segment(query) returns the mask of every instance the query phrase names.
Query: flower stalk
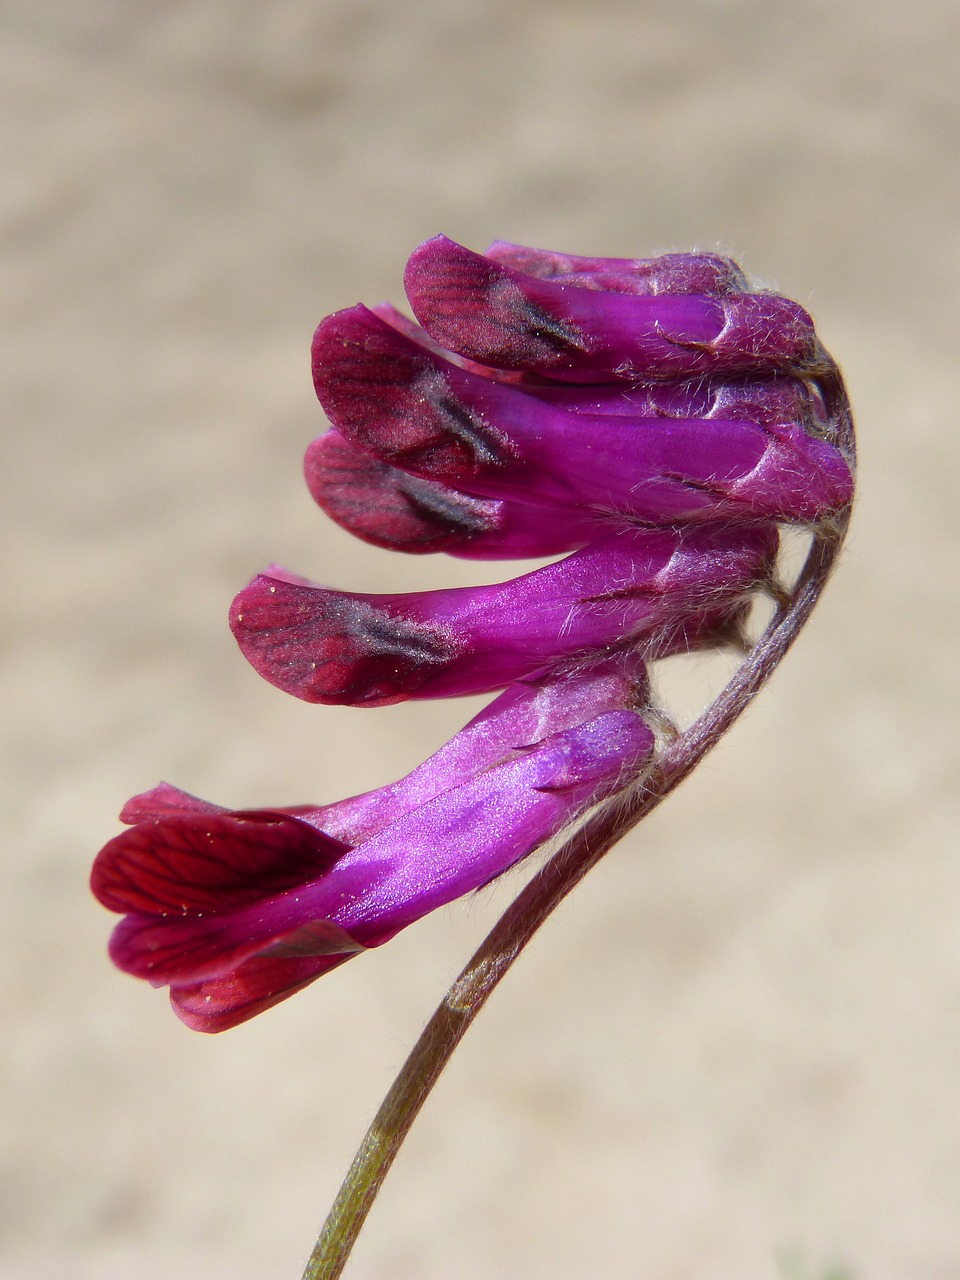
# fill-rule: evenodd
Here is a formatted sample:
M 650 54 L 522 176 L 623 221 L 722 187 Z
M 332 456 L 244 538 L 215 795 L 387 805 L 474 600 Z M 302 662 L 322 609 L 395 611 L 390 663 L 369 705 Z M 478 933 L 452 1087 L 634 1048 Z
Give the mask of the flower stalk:
M 772 675 L 814 609 L 833 568 L 849 522 L 849 510 L 816 530 L 803 570 L 763 634 L 744 659 L 731 680 L 705 712 L 671 742 L 664 743 L 658 759 L 635 788 L 606 802 L 554 853 L 509 906 L 447 992 L 416 1043 L 370 1125 L 335 1200 L 304 1271 L 302 1280 L 336 1280 L 343 1272 L 356 1239 L 409 1130 L 458 1045 L 491 994 L 539 928 L 573 888 L 620 839 L 658 806 L 690 773 L 733 724 Z M 844 432 L 852 448 L 852 427 L 844 406 Z

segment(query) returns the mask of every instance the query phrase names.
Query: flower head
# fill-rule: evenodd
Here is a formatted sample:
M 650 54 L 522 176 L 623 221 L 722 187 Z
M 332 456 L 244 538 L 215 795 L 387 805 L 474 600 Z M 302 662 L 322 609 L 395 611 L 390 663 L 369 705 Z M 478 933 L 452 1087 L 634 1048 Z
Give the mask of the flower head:
M 273 566 L 237 595 L 229 621 L 243 653 L 266 680 L 310 702 L 376 706 L 406 699 L 504 691 L 432 758 L 395 784 L 338 803 L 229 812 L 164 784 L 128 803 L 122 816 L 131 828 L 105 845 L 94 865 L 93 892 L 122 916 L 110 948 L 119 967 L 170 989 L 175 1009 L 191 1027 L 215 1031 L 239 1023 L 438 907 L 489 882 L 607 797 L 639 781 L 655 752 L 645 662 L 739 637 L 752 596 L 773 580 L 780 524 L 819 522 L 851 501 L 851 467 L 833 442 L 830 415 L 816 381 L 825 360 L 807 312 L 776 294 L 751 292 L 737 264 L 712 254 L 674 254 L 647 260 L 581 258 L 498 243 L 480 256 L 440 236 L 414 251 L 405 283 L 419 325 L 387 305 L 341 310 L 320 324 L 313 343 L 313 381 L 333 427 L 306 450 L 306 479 L 317 502 L 346 529 L 381 547 L 486 559 L 561 555 L 565 558 L 498 585 L 370 596 L 321 586 Z

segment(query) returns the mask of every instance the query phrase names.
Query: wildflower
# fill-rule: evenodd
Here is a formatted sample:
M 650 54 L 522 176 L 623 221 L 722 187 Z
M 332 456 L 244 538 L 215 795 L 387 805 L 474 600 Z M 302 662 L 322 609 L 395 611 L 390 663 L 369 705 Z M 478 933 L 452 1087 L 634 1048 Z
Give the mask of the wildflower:
M 330 591 L 275 570 L 257 578 L 234 602 L 230 621 L 241 648 L 260 674 L 279 687 L 309 701 L 377 706 L 413 697 L 443 697 L 495 690 L 547 664 L 628 644 L 648 658 L 689 646 L 689 630 L 718 617 L 731 612 L 769 574 L 777 536 L 769 525 L 746 529 L 710 525 L 681 532 L 671 529 L 630 530 L 598 539 L 561 561 L 500 585 L 381 596 Z
M 405 275 L 405 288 L 416 318 L 440 345 L 478 362 L 574 382 L 684 378 L 706 373 L 743 373 L 758 369 L 800 371 L 817 369 L 821 354 L 811 318 L 798 304 L 773 294 L 739 291 L 740 273 L 733 267 L 702 292 L 686 288 L 691 276 L 674 260 L 646 274 L 637 271 L 630 288 L 583 287 L 598 280 L 596 260 L 588 260 L 580 271 L 567 256 L 574 283 L 564 283 L 557 255 L 528 251 L 524 273 L 506 264 L 511 252 L 481 256 L 439 235 L 412 253 Z M 622 264 L 611 273 L 610 284 L 630 274 Z
M 197 1030 L 221 1030 L 264 1010 L 361 950 L 379 945 L 432 909 L 486 884 L 607 798 L 639 780 L 656 750 L 645 664 L 664 655 L 739 641 L 751 598 L 773 581 L 781 523 L 815 524 L 849 504 L 853 482 L 816 379 L 827 364 L 806 311 L 776 294 L 750 292 L 737 264 L 711 254 L 674 254 L 646 260 L 580 258 L 498 243 L 480 256 L 440 236 L 414 251 L 405 282 L 419 325 L 386 304 L 340 311 L 319 325 L 313 344 L 314 385 L 333 427 L 306 450 L 305 474 L 314 499 L 340 524 L 375 545 L 417 553 L 440 551 L 476 559 L 566 555 L 556 562 L 493 586 L 373 595 L 330 589 L 273 566 L 238 593 L 230 624 L 245 657 L 272 684 L 307 701 L 362 706 L 503 690 L 484 711 L 425 763 L 395 784 L 334 804 L 229 812 L 164 784 L 130 802 L 122 813 L 131 828 L 105 845 L 94 866 L 93 892 L 123 917 L 110 942 L 113 959 L 124 970 L 169 988 L 176 1012 Z
M 587 805 L 611 794 L 637 775 L 653 749 L 653 734 L 636 711 L 646 698 L 643 666 L 630 654 L 572 678 L 546 675 L 513 685 L 429 760 L 396 784 L 329 806 L 229 812 L 165 785 L 130 802 L 122 816 L 136 825 L 107 844 L 93 865 L 92 890 L 105 906 L 126 915 L 113 934 L 110 951 L 118 967 L 170 989 L 174 1008 L 189 1026 L 208 1031 L 226 1029 L 261 1011 L 364 949 L 379 945 L 422 915 L 490 881 L 560 830 Z

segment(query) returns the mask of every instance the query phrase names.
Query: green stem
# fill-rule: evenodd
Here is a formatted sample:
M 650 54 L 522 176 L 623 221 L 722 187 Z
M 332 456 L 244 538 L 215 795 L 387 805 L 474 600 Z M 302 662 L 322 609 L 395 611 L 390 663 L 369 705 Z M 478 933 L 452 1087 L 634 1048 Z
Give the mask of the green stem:
M 607 801 L 570 837 L 515 898 L 453 984 L 416 1043 L 376 1115 L 351 1165 L 304 1271 L 302 1280 L 338 1280 L 368 1213 L 406 1135 L 453 1052 L 490 995 L 546 918 L 592 867 L 626 833 L 666 798 L 689 774 L 750 703 L 775 670 L 810 615 L 834 566 L 850 518 L 850 508 L 818 528 L 797 583 L 723 691 L 700 718 L 663 747 L 653 768 L 633 790 Z M 818 381 L 835 425 L 835 438 L 853 466 L 855 451 L 852 423 L 841 377 L 831 360 Z

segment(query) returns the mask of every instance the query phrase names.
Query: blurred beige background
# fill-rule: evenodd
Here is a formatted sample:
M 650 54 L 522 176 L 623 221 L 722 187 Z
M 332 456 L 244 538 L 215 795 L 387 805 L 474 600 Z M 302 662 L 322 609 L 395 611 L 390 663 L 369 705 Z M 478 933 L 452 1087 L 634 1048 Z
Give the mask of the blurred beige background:
M 862 436 L 861 498 L 844 563 L 807 633 L 760 703 L 679 794 L 606 861 L 552 920 L 474 1028 L 411 1136 L 347 1273 L 358 1280 L 661 1280 L 853 1277 L 874 1280 L 945 1280 L 960 1275 L 960 864 L 957 854 L 958 536 L 960 9 L 948 0 L 901 3 L 574 0 L 189 0 L 1 0 L 0 13 L 3 286 L 3 792 L 0 1276 L 4 1279 L 277 1280 L 298 1275 L 329 1201 L 377 1103 L 441 992 L 517 887 L 516 879 L 448 909 L 247 1026 L 210 1039 L 185 1030 L 161 993 L 113 971 L 104 952 L 112 919 L 87 896 L 86 875 L 123 799 L 163 777 L 229 806 L 328 800 L 398 777 L 465 719 L 455 702 L 370 712 L 301 706 L 259 681 L 236 651 L 224 618 L 232 593 L 267 560 L 358 591 L 481 580 L 484 569 L 441 559 L 405 560 L 352 543 L 313 508 L 299 475 L 302 449 L 324 425 L 309 382 L 308 340 L 322 315 L 358 300 L 400 299 L 406 254 L 439 229 L 478 249 L 495 237 L 597 255 L 718 246 L 810 309 L 847 373 Z

